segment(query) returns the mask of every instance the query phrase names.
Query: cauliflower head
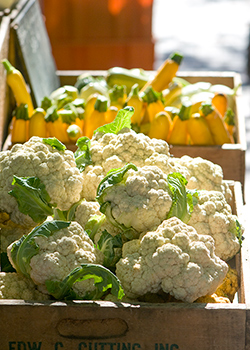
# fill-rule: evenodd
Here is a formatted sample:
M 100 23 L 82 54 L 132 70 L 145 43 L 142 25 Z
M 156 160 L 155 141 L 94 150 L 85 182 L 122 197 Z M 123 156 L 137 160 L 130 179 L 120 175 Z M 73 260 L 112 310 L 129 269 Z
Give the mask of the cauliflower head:
M 16 270 L 31 278 L 33 282 L 37 285 L 39 290 L 46 293 L 46 287 L 45 282 L 48 280 L 62 281 L 73 269 L 85 263 L 101 264 L 103 260 L 103 255 L 94 245 L 92 241 L 81 225 L 74 221 L 70 222 L 59 222 L 63 225 L 58 227 L 58 222 L 51 221 L 51 225 L 57 225 L 56 229 L 49 234 L 45 234 L 40 230 L 43 226 L 47 231 L 51 228 L 45 223 L 39 226 L 38 231 L 34 228 L 33 232 L 42 232 L 40 233 L 31 235 L 30 241 L 26 241 L 26 244 L 39 247 L 28 262 L 27 260 L 27 266 L 23 267 L 22 263 L 19 264 L 20 260 L 16 261 L 15 247 L 20 250 L 19 257 L 26 254 L 25 241 L 20 245 L 17 241 L 17 245 L 13 244 L 9 246 L 7 251 L 9 259 L 13 266 Z M 91 279 L 87 281 L 80 282 L 83 294 L 94 289 L 94 283 Z M 77 288 L 78 281 L 74 286 Z
M 32 280 L 19 274 L 15 272 L 10 272 L 8 273 L 4 272 L 0 272 L 0 299 L 13 299 L 36 300 L 48 300 L 49 296 L 38 291 L 35 285 Z
M 33 226 L 33 220 L 27 215 L 20 213 L 16 199 L 8 194 L 12 187 L 13 175 L 24 177 L 29 177 L 33 176 L 37 177 L 43 182 L 50 197 L 52 203 L 56 203 L 57 207 L 61 210 L 67 210 L 75 203 L 81 199 L 81 195 L 83 180 L 79 170 L 76 165 L 73 152 L 68 150 L 59 150 L 51 145 L 44 142 L 42 138 L 37 137 L 33 137 L 24 144 L 15 144 L 10 150 L 2 151 L 0 155 L 0 211 L 9 213 L 13 222 L 29 226 Z
M 208 191 L 204 190 L 199 192 L 199 197 L 198 202 L 194 207 L 189 221 L 189 225 L 195 228 L 198 233 L 212 236 L 215 242 L 215 253 L 222 259 L 226 261 L 230 259 L 240 251 L 240 242 L 237 236 L 238 219 L 237 216 L 232 214 L 232 210 L 230 206 L 227 202 L 224 195 L 218 191 Z
M 177 299 L 186 302 L 193 302 L 198 298 L 205 295 L 214 293 L 216 289 L 222 282 L 227 273 L 228 267 L 225 262 L 215 255 L 213 238 L 207 235 L 198 235 L 194 228 L 184 223 L 176 217 L 171 218 L 163 221 L 155 231 L 147 232 L 137 243 L 130 241 L 124 244 L 123 249 L 123 255 L 116 265 L 116 273 L 123 286 L 126 295 L 131 298 L 136 298 L 147 293 L 158 293 L 160 290 L 173 296 Z
M 186 176 L 187 170 L 182 166 L 171 161 L 167 142 L 159 139 L 152 139 L 141 133 L 136 133 L 131 129 L 125 128 L 116 134 L 110 133 L 102 134 L 104 133 L 97 132 L 91 140 L 90 152 L 91 154 L 92 164 L 87 166 L 82 173 L 84 180 L 85 186 L 83 186 L 83 197 L 88 200 L 92 200 L 95 198 L 97 188 L 100 182 L 111 169 L 120 168 L 129 163 L 132 163 L 139 167 L 146 166 L 158 166 L 164 173 L 179 172 Z
M 123 174 L 122 181 L 114 184 L 104 189 L 103 194 L 100 195 L 101 199 L 97 197 L 100 203 L 107 203 L 111 211 L 111 215 L 108 215 L 108 210 L 105 212 L 106 216 L 111 217 L 119 224 L 127 228 L 131 228 L 139 233 L 143 231 L 146 232 L 158 226 L 167 216 L 172 204 L 172 198 L 169 189 L 166 176 L 158 167 L 150 166 L 146 167 L 139 168 L 133 167 L 134 168 L 125 167 L 121 169 L 125 169 Z M 107 183 L 111 182 L 108 178 Z
M 199 157 L 192 158 L 192 157 L 185 155 L 180 158 L 174 158 L 173 162 L 178 164 L 182 166 L 182 167 L 186 167 L 188 172 L 186 177 L 188 181 L 187 187 L 188 189 L 207 190 L 213 190 L 222 192 L 225 196 L 229 204 L 232 198 L 232 192 L 230 188 L 228 183 L 223 178 L 223 171 L 221 166 L 203 158 Z

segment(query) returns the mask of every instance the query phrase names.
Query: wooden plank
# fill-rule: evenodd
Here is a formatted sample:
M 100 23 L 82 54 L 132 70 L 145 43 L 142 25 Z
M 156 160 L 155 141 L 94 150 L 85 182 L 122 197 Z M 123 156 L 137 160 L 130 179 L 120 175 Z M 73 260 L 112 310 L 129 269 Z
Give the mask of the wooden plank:
M 188 350 L 198 349 L 209 350 L 213 349 L 220 350 L 245 350 L 245 338 L 246 308 L 244 304 L 236 306 L 232 304 L 190 304 L 182 303 L 133 305 L 124 303 L 98 302 L 63 302 L 34 303 L 16 300 L 12 301 L 3 300 L 1 304 L 1 317 L 0 321 L 1 337 L 1 344 L 4 349 L 16 349 L 32 344 L 33 348 L 47 350 L 64 348 L 71 349 L 120 350 L 118 349 L 171 350 L 183 349 Z
M 13 43 L 15 50 L 15 58 L 20 60 L 16 60 L 16 68 L 20 69 L 24 75 L 27 83 L 30 87 L 32 96 L 35 106 L 40 105 L 42 99 L 49 94 L 60 85 L 59 80 L 56 74 L 56 66 L 51 52 L 51 48 L 41 11 L 40 6 L 37 0 L 29 0 L 26 4 L 12 21 L 11 24 L 11 30 L 13 37 Z

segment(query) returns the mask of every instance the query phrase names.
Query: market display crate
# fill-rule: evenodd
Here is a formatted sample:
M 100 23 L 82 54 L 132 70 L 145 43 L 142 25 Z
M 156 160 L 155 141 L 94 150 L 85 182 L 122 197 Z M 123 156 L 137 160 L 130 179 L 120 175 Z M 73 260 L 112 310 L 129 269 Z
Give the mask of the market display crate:
M 213 349 L 220 350 L 246 350 L 250 349 L 249 303 L 250 299 L 249 276 L 250 261 L 249 257 L 249 238 L 246 231 L 241 251 L 230 263 L 237 269 L 240 279 L 240 288 L 233 302 L 229 304 L 193 303 L 166 303 L 162 304 L 138 303 L 133 304 L 104 301 L 44 301 L 12 300 L 0 300 L 0 327 L 1 349 L 21 350 L 26 349 L 57 350 L 61 349 L 80 350 L 173 350 L 182 349 L 189 350 L 198 349 L 209 350 Z M 244 210 L 242 194 L 242 187 L 240 183 L 231 181 L 231 186 L 233 193 L 232 210 L 244 223 Z

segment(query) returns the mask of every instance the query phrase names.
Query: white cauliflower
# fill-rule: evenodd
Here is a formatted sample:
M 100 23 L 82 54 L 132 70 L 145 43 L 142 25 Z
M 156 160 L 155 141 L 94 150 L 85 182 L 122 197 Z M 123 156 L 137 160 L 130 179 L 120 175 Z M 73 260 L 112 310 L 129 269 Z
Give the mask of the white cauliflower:
M 214 293 L 216 289 L 222 282 L 228 270 L 228 266 L 225 262 L 215 255 L 214 248 L 214 242 L 210 235 L 198 235 L 195 229 L 175 217 L 166 220 L 154 231 L 148 232 L 139 240 L 130 241 L 124 244 L 123 249 L 123 256 L 116 265 L 116 273 L 124 289 L 126 296 L 130 298 L 137 298 L 148 293 L 158 293 L 160 290 L 173 296 L 177 299 L 186 302 L 192 302 L 201 296 Z
M 128 163 L 132 163 L 139 167 L 152 165 L 157 166 L 163 170 L 166 174 L 173 172 L 179 172 L 186 176 L 186 169 L 180 165 L 173 163 L 170 158 L 169 147 L 165 141 L 157 139 L 152 139 L 141 133 L 138 134 L 130 129 L 125 128 L 116 134 L 110 133 L 96 133 L 94 137 L 91 140 L 90 150 L 92 162 L 92 165 L 87 166 L 82 173 L 85 185 L 83 188 L 83 197 L 88 200 L 92 200 L 95 198 L 97 188 L 100 182 L 111 169 L 120 168 Z
M 13 299 L 36 300 L 48 300 L 49 296 L 38 291 L 35 285 L 32 280 L 28 278 L 14 272 L 10 272 L 8 273 L 4 272 L 0 272 L 0 299 Z
M 187 174 L 186 178 L 188 181 L 187 188 L 189 189 L 206 190 L 210 191 L 211 190 L 218 191 L 222 192 L 225 196 L 229 204 L 232 198 L 232 192 L 230 188 L 228 183 L 223 178 L 223 171 L 221 166 L 203 158 L 199 157 L 192 158 L 192 157 L 185 155 L 180 158 L 174 158 L 173 162 L 187 168 Z
M 198 203 L 195 205 L 188 224 L 194 227 L 198 233 L 212 236 L 215 242 L 215 253 L 222 259 L 227 261 L 240 251 L 240 242 L 237 236 L 237 228 L 238 220 L 237 216 L 232 214 L 232 209 L 221 192 L 217 191 L 204 191 L 199 191 L 199 196 Z
M 139 232 L 151 230 L 159 225 L 167 216 L 172 204 L 172 198 L 169 189 L 166 176 L 158 167 L 150 166 L 149 167 L 145 166 L 136 170 L 133 168 L 128 169 L 122 176 L 122 181 L 111 186 L 106 187 L 98 200 L 102 203 L 104 202 L 108 204 L 111 212 L 105 211 L 106 217 L 115 219 L 115 222 L 127 228 L 131 228 Z M 107 184 L 112 181 L 107 180 Z
M 19 257 L 26 254 L 25 249 L 26 244 L 38 247 L 30 260 L 25 256 L 25 267 L 16 260 L 16 254 L 12 252 L 15 248 L 15 242 L 9 246 L 7 251 L 9 259 L 13 266 L 18 272 L 30 277 L 37 286 L 40 291 L 46 293 L 45 281 L 49 280 L 62 281 L 73 269 L 84 263 L 101 264 L 103 260 L 103 255 L 94 245 L 88 235 L 78 223 L 74 221 L 70 222 L 72 223 L 52 221 L 48 224 L 56 225 L 56 230 L 48 232 L 51 228 L 47 229 L 46 223 L 39 226 L 41 233 L 35 234 L 30 233 L 30 241 L 23 242 L 23 246 L 16 246 L 19 250 Z M 80 282 L 82 293 L 93 290 L 95 287 L 92 280 Z M 45 231 L 41 231 L 41 227 L 45 227 Z M 77 289 L 77 282 L 75 286 Z
M 30 177 L 34 176 L 39 178 L 44 185 L 51 199 L 51 203 L 56 203 L 57 208 L 61 210 L 68 210 L 73 204 L 81 199 L 81 195 L 83 180 L 79 170 L 76 166 L 74 155 L 72 151 L 66 150 L 59 150 L 44 142 L 42 138 L 37 137 L 33 137 L 24 144 L 16 144 L 9 150 L 0 152 L 0 211 L 9 213 L 13 222 L 24 225 L 30 226 L 34 226 L 33 220 L 27 215 L 22 214 L 18 209 L 17 200 L 8 193 L 12 188 L 13 175 L 21 177 Z

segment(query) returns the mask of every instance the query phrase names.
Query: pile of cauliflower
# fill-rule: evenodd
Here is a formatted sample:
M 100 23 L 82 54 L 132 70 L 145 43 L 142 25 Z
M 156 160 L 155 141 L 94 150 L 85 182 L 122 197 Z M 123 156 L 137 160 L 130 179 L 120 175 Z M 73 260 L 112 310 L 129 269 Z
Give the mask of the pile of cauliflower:
M 234 273 L 234 281 L 229 279 L 228 274 L 233 275 L 228 263 L 240 250 L 241 239 L 238 233 L 242 228 L 237 217 L 232 212 L 230 204 L 232 193 L 227 182 L 223 178 L 223 173 L 220 166 L 199 157 L 193 158 L 186 156 L 175 158 L 170 155 L 168 144 L 163 140 L 151 139 L 126 127 L 116 133 L 96 132 L 88 145 L 91 161 L 83 168 L 79 168 L 73 151 L 57 148 L 38 137 L 33 137 L 24 144 L 16 144 L 9 150 L 0 152 L 0 209 L 1 255 L 6 253 L 13 270 L 0 272 L 0 298 L 13 298 L 41 300 L 54 298 L 47 289 L 47 281 L 62 282 L 75 269 L 85 264 L 101 265 L 110 270 L 120 282 L 124 292 L 123 301 L 136 302 L 140 301 L 217 302 L 231 302 L 238 288 L 238 276 Z M 17 198 L 11 194 L 13 187 L 13 176 L 39 178 L 44 186 L 51 204 L 60 212 L 74 211 L 67 225 L 60 226 L 50 234 L 34 236 L 34 243 L 37 249 L 24 270 L 19 266 L 25 263 L 14 252 L 32 232 L 45 223 L 36 223 L 27 213 L 21 212 Z M 179 174 L 188 181 L 185 185 L 187 191 L 195 191 L 198 195 L 188 218 L 184 220 L 170 213 L 175 198 L 167 185 L 170 174 Z M 95 282 L 92 278 L 74 283 L 73 290 L 79 296 L 94 295 Z M 128 164 L 132 165 L 123 172 L 120 180 L 114 183 L 105 178 L 116 169 L 124 169 Z M 107 238 L 105 245 L 116 240 L 111 261 L 104 253 L 108 246 L 101 245 L 104 232 Z M 107 291 L 101 298 L 107 300 L 116 299 Z M 57 220 L 49 214 L 45 221 L 46 225 Z

